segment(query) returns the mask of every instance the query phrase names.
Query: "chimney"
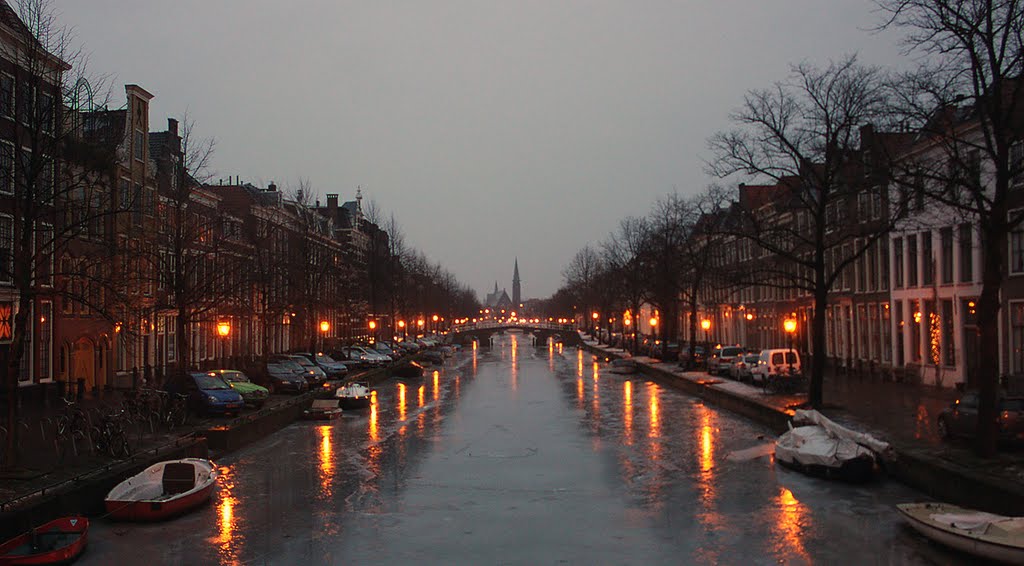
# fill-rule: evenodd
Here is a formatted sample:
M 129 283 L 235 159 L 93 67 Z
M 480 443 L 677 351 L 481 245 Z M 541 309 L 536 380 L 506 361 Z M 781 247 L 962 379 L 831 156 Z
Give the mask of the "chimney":
M 168 118 L 168 130 L 172 136 L 176 137 L 178 134 L 178 121 L 173 118 Z
M 338 205 L 338 201 L 339 195 L 337 194 L 327 194 L 326 196 L 327 202 L 327 206 L 328 210 L 333 211 L 337 209 Z
M 277 185 L 272 182 L 268 185 L 268 191 L 273 192 L 277 191 Z

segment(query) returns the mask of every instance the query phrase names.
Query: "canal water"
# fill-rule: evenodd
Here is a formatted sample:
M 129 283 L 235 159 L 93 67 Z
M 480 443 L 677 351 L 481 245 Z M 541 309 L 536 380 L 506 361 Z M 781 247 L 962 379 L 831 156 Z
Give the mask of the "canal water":
M 534 347 L 529 336 L 510 334 L 496 339 L 493 348 L 467 349 L 422 378 L 395 380 L 376 385 L 374 407 L 329 423 L 300 422 L 217 462 L 222 476 L 210 505 L 171 522 L 149 525 L 95 521 L 84 564 L 746 564 L 951 564 L 963 559 L 933 546 L 901 524 L 893 505 L 927 498 L 891 480 L 863 487 L 816 480 L 776 466 L 763 449 L 773 440 L 769 430 L 641 376 L 609 374 L 606 364 L 585 352 L 556 345 Z

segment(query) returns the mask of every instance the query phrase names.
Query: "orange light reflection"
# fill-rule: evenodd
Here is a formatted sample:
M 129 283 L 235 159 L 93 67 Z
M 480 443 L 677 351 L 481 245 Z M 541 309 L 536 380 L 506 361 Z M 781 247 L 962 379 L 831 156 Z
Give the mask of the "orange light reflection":
M 777 500 L 779 514 L 777 518 L 777 527 L 780 537 L 775 548 L 777 558 L 786 556 L 788 561 L 789 553 L 794 553 L 800 557 L 803 563 L 810 563 L 811 561 L 803 544 L 803 535 L 804 525 L 807 515 L 807 508 L 797 500 L 790 490 L 780 486 L 780 491 Z
M 623 421 L 624 423 L 624 445 L 633 445 L 633 414 L 632 389 L 632 382 L 627 380 L 623 383 L 624 393 Z
M 326 498 L 331 497 L 332 493 L 331 488 L 334 476 L 334 465 L 332 449 L 331 426 L 324 425 L 317 428 L 320 435 L 319 468 L 321 483 L 321 493 Z

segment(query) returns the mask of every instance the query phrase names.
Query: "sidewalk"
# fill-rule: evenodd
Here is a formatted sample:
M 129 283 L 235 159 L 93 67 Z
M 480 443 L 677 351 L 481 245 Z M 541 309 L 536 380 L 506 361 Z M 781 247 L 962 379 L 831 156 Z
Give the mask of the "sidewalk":
M 835 376 L 829 375 L 824 382 L 824 407 L 822 413 L 845 426 L 869 433 L 890 443 L 896 451 L 895 461 L 888 467 L 890 474 L 911 486 L 942 500 L 957 504 L 1003 514 L 1020 515 L 1024 505 L 1024 450 L 1008 450 L 989 460 L 976 457 L 967 442 L 943 441 L 938 435 L 936 423 L 938 414 L 958 396 L 956 391 L 931 387 Z M 700 372 L 686 372 L 675 363 L 665 363 L 648 357 L 636 356 L 635 360 L 650 374 L 667 380 L 713 401 L 717 398 L 728 409 L 736 409 L 738 404 L 745 404 L 740 412 L 758 419 L 758 408 L 763 421 L 772 426 L 792 415 L 793 408 L 806 401 L 805 395 L 765 394 L 761 388 Z M 611 357 L 630 356 L 625 350 L 605 347 L 592 341 L 585 341 L 585 346 L 592 351 Z

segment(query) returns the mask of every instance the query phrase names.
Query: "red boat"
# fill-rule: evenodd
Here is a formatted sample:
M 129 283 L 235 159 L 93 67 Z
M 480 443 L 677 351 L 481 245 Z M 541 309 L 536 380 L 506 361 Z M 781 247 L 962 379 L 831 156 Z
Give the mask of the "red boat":
M 105 501 L 106 510 L 111 519 L 133 521 L 158 521 L 182 514 L 206 502 L 210 497 L 217 480 L 217 471 L 213 461 L 196 458 L 186 458 L 157 463 L 115 486 L 108 494 Z
M 33 529 L 0 545 L 0 566 L 68 564 L 77 559 L 84 551 L 87 545 L 87 533 L 90 521 L 84 517 L 74 516 L 56 519 Z

